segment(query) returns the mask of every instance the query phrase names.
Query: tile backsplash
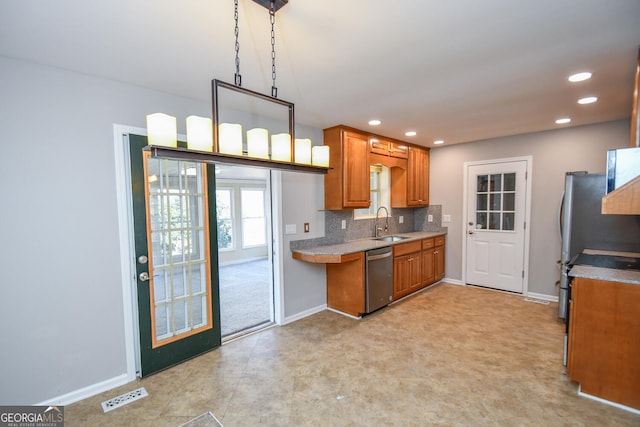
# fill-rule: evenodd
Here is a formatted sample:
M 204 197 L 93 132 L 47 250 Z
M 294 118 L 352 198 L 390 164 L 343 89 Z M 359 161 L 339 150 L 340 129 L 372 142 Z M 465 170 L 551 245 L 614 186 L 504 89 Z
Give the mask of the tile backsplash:
M 305 247 L 343 243 L 349 241 L 374 237 L 375 233 L 375 219 L 354 219 L 352 210 L 328 211 L 325 212 L 325 237 L 294 241 L 289 242 L 291 249 L 300 249 Z M 442 226 L 442 205 L 433 205 L 423 208 L 415 208 L 389 209 L 389 229 L 382 234 L 394 234 L 418 231 L 431 231 L 435 232 L 446 231 Z M 382 215 L 377 221 L 383 227 L 386 218 Z M 342 229 L 342 220 L 346 221 L 346 228 Z M 403 224 L 399 223 L 399 216 L 403 216 Z M 429 215 L 433 216 L 433 222 L 428 221 Z

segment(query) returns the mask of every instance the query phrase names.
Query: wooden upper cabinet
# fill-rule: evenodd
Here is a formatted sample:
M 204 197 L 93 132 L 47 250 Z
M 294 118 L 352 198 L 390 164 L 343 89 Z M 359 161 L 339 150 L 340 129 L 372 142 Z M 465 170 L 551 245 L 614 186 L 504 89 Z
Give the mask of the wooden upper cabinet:
M 370 152 L 375 154 L 388 155 L 389 153 L 389 141 L 375 138 L 371 138 L 369 141 L 370 145 Z
M 370 152 L 376 154 L 398 158 L 405 159 L 408 157 L 408 153 L 409 149 L 407 145 L 400 142 L 396 142 L 384 139 L 378 138 L 371 138 L 369 142 L 370 144 Z
M 370 187 L 369 138 L 365 135 L 338 127 L 324 129 L 324 144 L 330 146 L 330 163 L 332 167 L 325 176 L 325 209 L 332 210 L 364 208 L 368 208 L 370 203 Z
M 412 207 L 429 205 L 429 153 L 428 149 L 411 146 L 408 153 L 407 188 L 407 205 Z
M 391 142 L 390 143 L 389 150 L 389 154 L 391 157 L 404 158 L 404 159 L 408 158 L 408 154 L 409 148 L 407 145 L 401 143 Z

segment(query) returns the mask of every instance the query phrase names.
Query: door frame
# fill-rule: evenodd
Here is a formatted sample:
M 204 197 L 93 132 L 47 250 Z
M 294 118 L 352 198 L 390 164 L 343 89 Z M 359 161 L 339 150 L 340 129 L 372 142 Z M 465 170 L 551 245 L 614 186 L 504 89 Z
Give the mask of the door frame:
M 141 373 L 138 320 L 135 254 L 133 236 L 133 214 L 129 150 L 128 134 L 147 135 L 146 129 L 132 126 L 113 124 L 117 213 L 118 220 L 121 276 L 121 285 L 123 301 L 123 318 L 126 365 L 125 383 L 132 381 L 139 377 Z M 281 176 L 279 171 L 271 171 L 272 194 L 271 205 L 272 217 L 274 300 L 274 320 L 277 325 L 281 325 L 284 319 L 283 240 L 279 225 L 282 219 L 281 188 Z M 179 134 L 178 139 L 186 140 L 186 135 Z
M 473 161 L 463 163 L 463 205 L 462 220 L 461 224 L 462 228 L 462 283 L 466 286 L 467 246 L 467 241 L 468 237 L 467 233 L 468 213 L 468 186 L 469 168 L 475 166 L 522 161 L 526 162 L 526 181 L 525 216 L 524 243 L 523 266 L 524 274 L 522 295 L 527 297 L 528 293 L 529 265 L 530 241 L 531 220 L 532 176 L 532 156 L 523 156 L 518 157 Z

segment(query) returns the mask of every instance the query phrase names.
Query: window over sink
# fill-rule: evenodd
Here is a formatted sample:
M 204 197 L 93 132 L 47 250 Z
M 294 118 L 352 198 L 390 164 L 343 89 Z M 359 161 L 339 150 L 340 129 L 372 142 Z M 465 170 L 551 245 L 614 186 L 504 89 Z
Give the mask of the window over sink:
M 370 165 L 370 207 L 367 209 L 354 209 L 354 220 L 375 218 L 378 209 L 382 206 L 389 208 L 390 206 L 390 169 L 386 166 L 379 164 Z

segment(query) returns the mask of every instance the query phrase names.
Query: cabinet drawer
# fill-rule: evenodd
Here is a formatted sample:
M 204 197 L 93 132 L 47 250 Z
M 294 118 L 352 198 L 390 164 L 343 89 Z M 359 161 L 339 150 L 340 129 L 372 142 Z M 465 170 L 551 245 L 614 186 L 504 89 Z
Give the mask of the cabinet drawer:
M 435 246 L 443 246 L 445 243 L 445 236 L 437 236 L 439 237 L 435 237 Z
M 435 240 L 432 238 L 428 238 L 430 239 L 426 239 L 422 240 L 422 248 L 423 250 L 433 248 L 435 245 Z
M 393 251 L 394 257 L 408 254 L 421 251 L 422 246 L 421 245 L 421 240 L 412 242 L 400 244 L 393 246 Z

